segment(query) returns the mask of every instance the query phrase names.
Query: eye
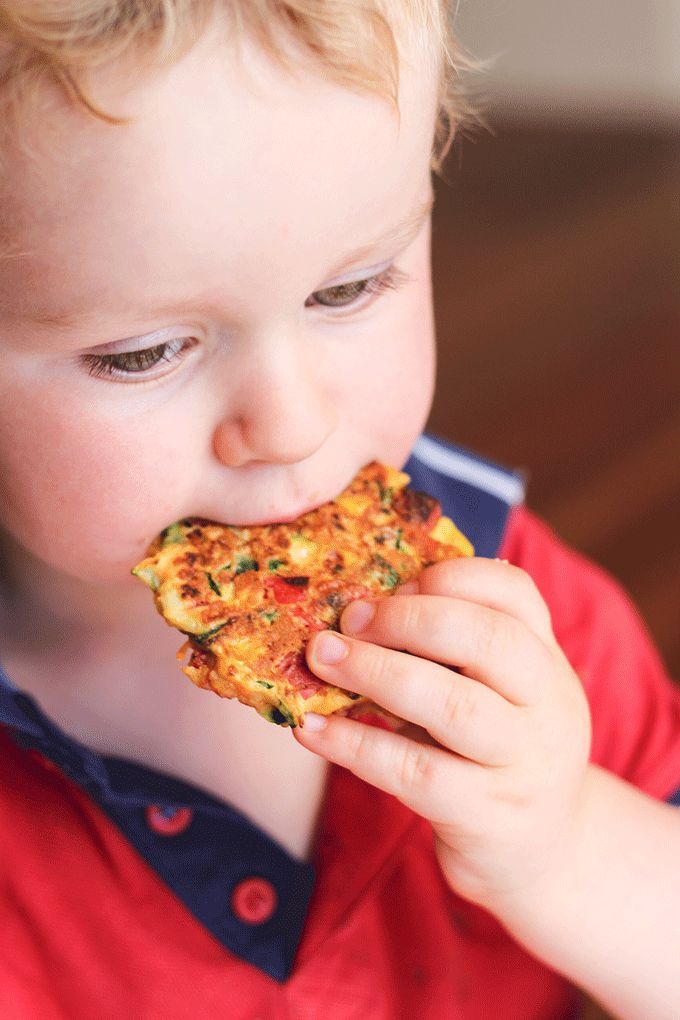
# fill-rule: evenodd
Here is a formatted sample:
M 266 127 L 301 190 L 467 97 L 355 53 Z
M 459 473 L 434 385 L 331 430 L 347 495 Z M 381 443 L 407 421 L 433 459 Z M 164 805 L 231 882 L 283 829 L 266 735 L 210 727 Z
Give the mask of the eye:
M 370 277 L 349 282 L 330 287 L 315 292 L 305 301 L 305 307 L 313 307 L 317 305 L 327 308 L 344 308 L 367 305 L 370 297 L 391 290 L 396 290 L 411 279 L 406 274 L 393 265 L 378 274 Z
M 119 381 L 132 381 L 127 377 L 137 377 L 141 382 L 141 376 L 145 379 L 158 377 L 167 373 L 158 370 L 160 366 L 173 364 L 182 360 L 198 341 L 193 338 L 182 337 L 174 339 L 151 347 L 133 351 L 111 354 L 83 354 L 80 359 L 87 369 L 89 375 L 99 378 L 107 378 Z

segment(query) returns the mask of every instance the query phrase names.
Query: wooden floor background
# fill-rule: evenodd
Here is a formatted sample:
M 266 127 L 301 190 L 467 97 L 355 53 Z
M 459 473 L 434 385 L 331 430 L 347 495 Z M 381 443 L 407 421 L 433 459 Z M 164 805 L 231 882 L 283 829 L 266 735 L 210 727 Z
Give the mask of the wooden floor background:
M 615 574 L 634 598 L 675 678 L 680 676 L 680 139 L 666 134 L 507 127 L 497 126 L 457 145 L 446 166 L 447 183 L 438 182 L 433 237 L 434 281 L 439 353 L 438 391 L 428 428 L 511 467 L 521 467 L 529 473 L 528 504 L 546 518 L 564 538 Z

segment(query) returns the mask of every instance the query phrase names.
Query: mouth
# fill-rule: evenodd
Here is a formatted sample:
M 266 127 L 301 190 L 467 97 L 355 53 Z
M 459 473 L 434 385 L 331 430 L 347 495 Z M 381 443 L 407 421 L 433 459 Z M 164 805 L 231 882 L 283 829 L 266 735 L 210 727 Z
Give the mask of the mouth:
M 274 498 L 273 493 L 271 503 L 253 507 L 250 513 L 244 510 L 243 514 L 230 514 L 228 518 L 215 516 L 214 512 L 194 512 L 193 516 L 199 517 L 234 527 L 264 527 L 278 524 L 287 525 L 293 524 L 301 518 L 336 499 L 350 482 L 351 478 L 343 484 L 339 484 L 330 491 L 326 489 L 306 487 L 306 502 L 293 503 L 290 499 L 285 502 L 283 496 L 280 502 Z
M 263 517 L 250 520 L 244 526 L 264 526 L 276 524 L 288 524 L 293 523 L 300 518 L 316 509 L 327 501 L 317 501 L 300 509 L 272 514 L 270 513 Z

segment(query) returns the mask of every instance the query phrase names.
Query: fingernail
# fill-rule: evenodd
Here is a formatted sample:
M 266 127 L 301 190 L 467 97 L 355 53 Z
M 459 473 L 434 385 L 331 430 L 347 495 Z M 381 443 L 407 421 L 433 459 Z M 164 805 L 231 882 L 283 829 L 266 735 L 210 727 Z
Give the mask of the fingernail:
M 396 589 L 395 594 L 412 594 L 418 592 L 418 584 L 417 580 L 413 580 L 401 585 Z
M 342 617 L 343 630 L 355 633 L 359 632 L 365 629 L 375 614 L 376 607 L 374 603 L 362 601 L 356 601 L 351 603 L 345 610 Z
M 327 718 L 323 716 L 313 713 L 307 713 L 304 717 L 304 729 L 308 730 L 311 732 L 318 732 L 327 727 Z
M 321 663 L 329 665 L 337 664 L 347 656 L 349 650 L 347 644 L 340 636 L 333 632 L 323 632 L 318 635 L 314 647 L 314 657 Z

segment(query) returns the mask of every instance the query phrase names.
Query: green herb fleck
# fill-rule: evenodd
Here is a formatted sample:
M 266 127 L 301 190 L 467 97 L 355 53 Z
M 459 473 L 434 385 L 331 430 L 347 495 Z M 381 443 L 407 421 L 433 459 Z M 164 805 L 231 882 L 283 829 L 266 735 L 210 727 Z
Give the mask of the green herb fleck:
M 286 560 L 279 558 L 274 558 L 268 561 L 268 569 L 273 572 L 277 570 L 282 566 L 286 564 Z
M 259 571 L 259 563 L 255 560 L 251 558 L 243 556 L 237 556 L 237 564 L 234 576 L 253 570 L 254 571 Z
M 273 684 L 269 682 L 262 680 L 255 680 L 256 684 L 268 690 L 273 689 Z
M 201 644 L 209 643 L 212 638 L 225 626 L 226 621 L 225 621 L 206 631 L 199 634 L 190 634 L 189 636 Z
M 219 586 L 215 581 L 212 576 L 210 572 L 206 572 L 206 576 L 210 587 L 218 596 L 222 597 L 222 592 Z
M 394 493 L 393 487 L 384 487 L 379 481 L 378 484 L 380 494 L 381 508 L 384 509 L 388 509 L 392 504 Z
M 396 537 L 395 546 L 397 550 L 403 551 L 404 548 L 401 541 L 403 536 L 403 529 L 398 527 Z
M 383 585 L 386 589 L 392 589 L 397 586 L 400 580 L 400 576 L 397 571 L 390 567 L 388 574 L 384 576 L 382 581 Z
M 271 624 L 279 615 L 278 610 L 266 610 L 261 612 L 262 618 Z
M 278 725 L 288 725 L 295 729 L 296 724 L 293 717 L 282 702 L 279 707 L 273 707 L 270 711 L 269 717 L 270 721 Z
M 382 569 L 387 572 L 380 576 L 381 583 L 385 589 L 393 589 L 400 582 L 400 576 L 390 563 L 381 556 L 376 555 L 375 560 Z
M 164 547 L 171 544 L 180 544 L 186 542 L 186 536 L 180 524 L 176 522 L 165 528 L 161 533 L 161 539 Z

